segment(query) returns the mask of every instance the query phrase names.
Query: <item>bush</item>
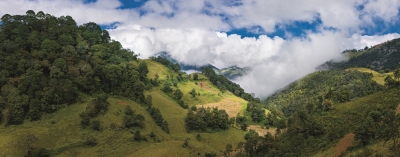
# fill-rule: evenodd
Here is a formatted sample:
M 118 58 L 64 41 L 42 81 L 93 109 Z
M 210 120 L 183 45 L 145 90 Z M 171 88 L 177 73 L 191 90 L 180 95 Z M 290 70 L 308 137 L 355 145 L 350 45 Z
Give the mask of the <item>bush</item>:
M 179 100 L 178 103 L 182 108 L 187 109 L 189 106 L 188 105 L 183 102 L 185 101 Z
M 212 153 L 207 152 L 206 154 L 205 152 L 205 157 L 217 157 L 217 155 L 216 154 L 211 152 Z
M 85 145 L 90 146 L 94 146 L 98 144 L 97 138 L 94 136 L 89 136 L 88 138 L 87 136 L 84 142 Z
M 41 148 L 37 154 L 36 157 L 50 157 L 50 153 L 49 150 L 45 149 L 46 148 Z
M 141 134 L 139 130 L 137 130 L 134 134 L 134 138 L 133 136 L 134 141 L 141 141 L 142 139 L 142 138 Z
M 84 128 L 90 125 L 90 117 L 84 112 L 83 111 L 80 115 L 81 119 L 82 117 L 81 124 L 82 128 Z
M 95 120 L 93 121 L 92 122 L 91 129 L 92 127 L 92 129 L 97 131 L 101 131 L 101 122 L 99 120 Z

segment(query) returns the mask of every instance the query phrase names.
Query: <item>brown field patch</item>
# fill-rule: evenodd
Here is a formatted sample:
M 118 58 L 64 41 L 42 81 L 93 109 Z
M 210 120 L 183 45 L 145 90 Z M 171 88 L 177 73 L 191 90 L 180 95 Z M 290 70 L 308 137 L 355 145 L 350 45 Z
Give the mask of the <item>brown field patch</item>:
M 335 148 L 335 157 L 339 157 L 342 153 L 346 151 L 349 146 L 352 146 L 352 142 L 353 144 L 355 134 L 353 133 L 349 133 L 351 134 L 348 134 L 338 142 L 337 146 Z
M 125 103 L 127 102 L 118 101 L 118 104 L 123 105 L 127 104 Z
M 248 130 L 255 130 L 259 135 L 260 136 L 264 136 L 268 133 L 271 133 L 273 136 L 276 135 L 276 128 L 264 129 L 260 127 L 262 126 L 254 125 L 249 125 L 248 128 Z
M 206 108 L 209 107 L 211 108 L 218 107 L 218 109 L 222 109 L 226 111 L 230 118 L 231 117 L 236 117 L 239 112 L 240 112 L 241 108 L 240 102 L 239 101 L 235 101 L 231 99 L 226 99 L 216 103 L 210 103 L 202 105 L 196 105 L 197 108 L 202 107 Z
M 197 82 L 197 85 L 200 87 L 209 91 L 213 91 L 212 90 L 209 86 L 208 88 L 208 82 L 204 81 L 202 82 Z
M 396 109 L 396 114 L 399 114 L 400 112 L 400 105 L 399 103 Z

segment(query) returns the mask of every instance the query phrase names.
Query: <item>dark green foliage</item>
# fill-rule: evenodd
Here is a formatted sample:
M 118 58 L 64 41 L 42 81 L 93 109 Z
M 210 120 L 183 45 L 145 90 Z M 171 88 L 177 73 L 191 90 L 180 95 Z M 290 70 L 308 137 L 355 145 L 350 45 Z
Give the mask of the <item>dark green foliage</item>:
M 202 68 L 202 73 L 208 77 L 211 82 L 212 83 L 216 86 L 223 92 L 225 91 L 223 90 L 227 90 L 235 94 L 236 96 L 241 97 L 246 100 L 250 102 L 259 102 L 261 101 L 257 98 L 254 98 L 251 94 L 244 92 L 244 90 L 237 84 L 229 80 L 223 76 L 221 75 L 217 75 L 214 70 L 210 67 L 206 67 Z
M 152 138 L 155 138 L 156 136 L 154 132 L 152 131 L 149 136 Z
M 252 120 L 252 121 L 256 122 L 260 122 L 264 120 L 266 118 L 265 114 L 265 110 L 261 107 L 263 105 L 261 104 L 257 104 L 253 102 L 249 102 L 247 105 L 246 111 L 250 113 Z
M 86 109 L 86 114 L 87 112 L 88 116 L 92 117 L 92 118 L 97 116 L 99 113 L 103 113 L 107 111 L 108 110 L 108 106 L 110 105 L 108 101 L 107 102 L 108 96 L 105 94 L 99 94 L 101 95 L 97 95 L 88 105 Z
M 98 144 L 98 141 L 96 137 L 94 136 L 89 136 L 85 138 L 84 144 L 88 146 L 94 146 Z
M 174 95 L 176 100 L 180 100 L 183 96 L 183 94 L 181 90 L 180 89 L 176 89 L 178 90 L 175 90 Z
M 36 157 L 50 157 L 50 153 L 49 150 L 45 149 L 46 148 L 41 148 L 37 154 Z
M 200 107 L 202 108 L 198 108 L 196 111 L 190 110 L 189 110 L 186 118 L 185 119 L 185 125 L 188 132 L 195 130 L 197 131 L 218 130 L 224 130 L 228 129 L 229 123 L 228 115 L 225 110 L 218 110 L 218 108 L 206 108 Z
M 153 119 L 156 123 L 157 125 L 161 127 L 161 129 L 167 133 L 169 133 L 168 122 L 163 118 L 159 109 L 152 106 L 151 106 L 147 108 L 147 110 L 150 114 Z
M 198 80 L 198 74 L 196 73 L 194 74 L 193 75 L 193 80 Z
M 141 134 L 139 130 L 136 130 L 135 134 L 134 132 L 134 138 L 133 136 L 134 141 L 141 141 L 142 139 L 142 138 Z
M 137 56 L 131 51 L 123 48 L 119 42 L 110 40 L 109 32 L 103 30 L 95 23 L 91 22 L 78 26 L 71 16 L 55 17 L 49 14 L 44 14 L 41 10 L 36 14 L 32 11 L 28 11 L 26 15 L 16 15 L 12 16 L 7 14 L 2 17 L 2 23 L 0 33 L 0 86 L 2 90 L 0 96 L 4 103 L 0 107 L 0 112 L 6 113 L 1 117 L 8 124 L 20 124 L 27 118 L 31 120 L 39 120 L 42 114 L 54 112 L 68 104 L 72 104 L 78 102 L 78 93 L 90 94 L 97 93 L 103 93 L 130 98 L 136 101 L 144 101 L 143 91 L 145 86 L 143 82 L 148 71 L 146 64 L 131 64 L 130 61 L 137 61 Z M 89 116 L 95 116 L 99 113 L 106 110 L 107 104 L 91 106 Z
M 206 154 L 205 152 L 205 157 L 217 157 L 217 154 L 216 154 L 212 152 L 207 152 Z
M 183 148 L 185 148 L 189 146 L 189 138 L 185 139 L 184 143 L 182 145 Z
M 269 154 L 266 156 L 281 156 L 283 155 L 278 155 L 279 146 L 279 141 L 278 137 L 273 136 L 269 133 L 267 134 L 263 137 L 259 136 L 254 130 L 250 130 L 244 137 L 246 141 L 243 146 L 246 153 L 251 157 L 265 156 L 265 154 Z
M 199 142 L 201 140 L 201 136 L 202 135 L 198 134 L 197 133 L 196 138 Z
M 331 109 L 333 103 L 338 102 L 344 102 L 349 101 L 355 98 L 365 96 L 376 92 L 382 90 L 382 86 L 371 80 L 372 76 L 371 74 L 355 71 L 334 70 L 332 71 L 322 71 L 313 73 L 303 79 L 292 83 L 284 89 L 275 93 L 266 99 L 264 103 L 267 104 L 268 109 L 274 109 L 275 107 L 280 110 L 288 117 L 296 111 L 301 110 L 309 104 L 312 106 L 316 106 L 315 109 L 321 111 L 327 111 Z M 329 101 L 323 101 L 329 98 Z M 312 107 L 311 111 L 314 110 Z
M 83 112 L 80 114 L 81 120 L 81 124 L 82 128 L 84 128 L 90 125 L 90 117 L 86 114 L 88 113 Z
M 139 114 L 135 114 L 133 110 L 132 110 L 130 106 L 126 106 L 124 113 L 123 122 L 123 126 L 126 128 L 130 128 L 134 127 L 143 128 L 144 126 L 144 121 L 145 119 L 143 115 Z
M 141 81 L 145 81 L 146 77 L 147 79 L 147 74 L 149 71 L 147 67 L 147 64 L 145 62 L 141 62 L 139 65 L 139 68 L 138 73 L 139 71 L 140 79 Z
M 364 53 L 356 57 L 351 58 L 349 61 L 341 63 L 332 63 L 333 68 L 334 67 L 344 68 L 353 67 L 363 67 L 372 69 L 376 71 L 378 71 L 388 69 L 393 70 L 397 68 L 398 68 L 400 59 L 400 49 L 399 42 L 400 44 L 400 39 L 395 39 L 393 40 L 388 42 L 381 45 L 380 46 L 369 49 Z
M 195 97 L 196 95 L 196 90 L 194 88 L 188 93 L 192 95 L 192 97 Z
M 190 106 L 186 104 L 185 104 L 183 100 L 179 100 L 178 103 L 182 108 L 186 109 Z
M 167 81 L 164 85 L 164 88 L 163 86 L 162 91 L 164 91 L 166 93 L 171 93 L 172 91 L 171 84 L 168 82 Z
M 101 122 L 99 120 L 96 120 L 92 121 L 91 127 L 92 129 L 97 131 L 101 131 Z
M 169 133 L 168 122 L 163 118 L 159 109 L 152 106 L 152 99 L 151 95 L 148 95 L 145 102 L 147 106 L 147 110 L 152 118 L 156 123 L 157 125 L 161 127 L 161 129 L 167 133 Z

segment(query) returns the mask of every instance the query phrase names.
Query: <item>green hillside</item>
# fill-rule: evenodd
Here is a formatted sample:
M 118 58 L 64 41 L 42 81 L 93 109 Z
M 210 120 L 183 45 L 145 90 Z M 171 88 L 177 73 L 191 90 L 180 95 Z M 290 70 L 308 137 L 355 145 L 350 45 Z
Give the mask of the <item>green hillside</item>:
M 242 141 L 246 132 L 235 128 L 231 128 L 227 130 L 214 132 L 196 132 L 188 133 L 185 127 L 184 120 L 188 111 L 183 108 L 169 95 L 161 91 L 162 86 L 160 86 L 144 92 L 146 96 L 151 95 L 153 106 L 160 109 L 162 115 L 169 124 L 170 133 L 168 134 L 155 124 L 148 112 L 146 112 L 146 107 L 141 104 L 125 98 L 115 97 L 107 99 L 110 104 L 108 111 L 91 120 L 92 122 L 98 119 L 101 123 L 101 131 L 95 131 L 89 128 L 83 129 L 80 124 L 81 120 L 79 114 L 85 111 L 88 103 L 81 103 L 73 104 L 58 111 L 44 116 L 41 120 L 31 122 L 27 120 L 21 125 L 0 126 L 1 137 L 0 148 L 6 150 L 1 152 L 1 156 L 21 156 L 27 153 L 26 148 L 17 146 L 29 135 L 34 135 L 38 139 L 31 143 L 33 150 L 32 154 L 37 154 L 43 148 L 44 152 L 52 156 L 94 156 L 92 155 L 108 156 L 197 156 L 197 154 L 214 153 L 222 155 L 227 144 L 235 146 Z M 225 100 L 237 100 L 239 104 L 246 105 L 246 101 L 233 95 L 229 92 L 222 93 L 210 83 L 206 89 L 196 85 L 194 80 L 187 80 L 178 83 L 176 88 L 180 88 L 184 93 L 183 99 L 187 101 L 190 106 L 209 103 L 215 103 L 217 107 L 219 102 Z M 135 113 L 143 115 L 145 120 L 143 129 L 137 128 L 128 129 L 122 127 L 123 117 L 124 111 L 126 106 L 131 106 Z M 150 60 L 145 60 L 148 66 L 150 76 L 157 71 L 160 75 L 160 82 L 165 82 L 170 81 L 163 74 L 173 75 L 177 73 L 172 72 L 161 64 Z M 144 141 L 136 142 L 133 138 L 136 130 L 140 130 L 141 135 L 147 139 Z M 94 136 L 98 143 L 94 146 L 85 145 L 86 138 Z M 190 96 L 189 92 L 192 87 L 201 93 L 196 100 Z M 188 139 L 189 147 L 183 148 L 182 145 Z M 206 77 L 202 76 L 201 82 L 208 82 Z M 151 132 L 155 134 L 154 138 L 150 136 Z M 246 107 L 238 105 L 239 109 Z M 198 141 L 197 137 L 198 133 L 200 137 Z
M 102 30 L 97 24 L 91 22 L 78 26 L 70 16 L 55 17 L 41 12 L 36 13 L 30 10 L 24 15 L 5 15 L 1 18 L 0 45 L 0 156 L 130 156 L 134 157 L 173 156 L 204 156 L 208 157 L 223 156 L 255 157 L 264 156 L 393 156 L 400 155 L 399 141 L 400 135 L 400 69 L 398 63 L 398 39 L 352 54 L 349 61 L 338 63 L 330 62 L 324 65 L 332 69 L 315 72 L 290 84 L 262 101 L 245 92 L 238 84 L 232 82 L 209 67 L 202 68 L 200 73 L 187 74 L 181 71 L 181 67 L 165 58 L 155 57 L 145 60 L 138 59 L 136 54 L 128 49 L 124 49 L 118 41 L 111 40 L 106 30 Z
M 220 156 L 231 153 L 240 142 L 244 142 L 245 128 L 239 129 L 239 125 L 247 125 L 246 114 L 247 100 L 255 100 L 237 85 L 222 77 L 218 79 L 222 85 L 210 81 L 209 77 L 201 73 L 188 75 L 181 71 L 179 66 L 163 59 L 140 60 L 132 51 L 123 48 L 118 41 L 111 40 L 107 32 L 94 23 L 88 23 L 78 26 L 70 16 L 57 17 L 39 12 L 28 11 L 25 15 L 3 15 L 0 33 L 0 85 L 1 89 L 0 98 L 0 156 L 163 156 Z M 204 127 L 204 130 L 191 130 L 189 123 Z M 235 121 L 235 116 L 242 116 L 240 123 Z M 187 118 L 190 113 L 195 115 L 193 121 Z M 235 95 L 243 96 L 246 100 Z

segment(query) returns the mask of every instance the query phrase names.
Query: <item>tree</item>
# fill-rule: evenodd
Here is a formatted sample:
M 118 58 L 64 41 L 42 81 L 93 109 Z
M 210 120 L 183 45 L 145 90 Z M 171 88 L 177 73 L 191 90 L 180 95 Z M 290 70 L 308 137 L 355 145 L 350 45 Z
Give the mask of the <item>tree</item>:
M 176 89 L 178 90 L 175 90 L 174 95 L 176 100 L 180 100 L 182 98 L 183 94 L 180 89 Z
M 384 114 L 383 118 L 384 130 L 384 134 L 387 135 L 383 138 L 387 141 L 392 140 L 393 142 L 393 144 L 394 152 L 397 153 L 398 141 L 399 136 L 400 138 L 400 114 L 396 114 L 395 111 L 391 110 L 387 110 L 383 112 Z
M 385 84 L 385 86 L 389 86 L 388 87 L 392 86 L 395 82 L 395 81 L 392 76 L 388 75 L 384 80 Z
M 193 80 L 198 80 L 198 76 L 199 77 L 197 73 L 196 73 L 194 74 L 193 75 Z
M 93 130 L 100 131 L 101 131 L 101 122 L 98 120 L 94 120 L 92 123 L 91 129 L 92 128 Z
M 397 79 L 398 82 L 400 78 L 400 68 L 399 68 L 395 70 L 394 73 L 394 78 Z
M 83 111 L 80 115 L 81 119 L 82 117 L 81 124 L 82 128 L 84 128 L 90 125 L 90 117 L 84 112 Z
M 333 105 L 333 102 L 329 99 L 325 99 L 322 104 L 323 108 L 324 111 L 328 111 L 328 110 L 332 109 Z
M 134 132 L 134 136 L 133 139 L 136 141 L 141 141 L 142 139 L 142 138 L 141 134 L 139 130 L 136 130 L 135 134 Z
M 168 93 L 172 92 L 171 84 L 168 82 L 167 82 L 163 85 L 165 86 L 161 89 L 166 93 Z
M 146 63 L 145 62 L 141 62 L 139 65 L 139 69 L 138 71 L 140 75 L 140 80 L 143 81 L 144 81 L 147 76 L 147 74 L 149 71 Z
M 196 95 L 196 90 L 193 88 L 190 92 L 190 93 L 192 96 L 193 97 L 197 96 Z

